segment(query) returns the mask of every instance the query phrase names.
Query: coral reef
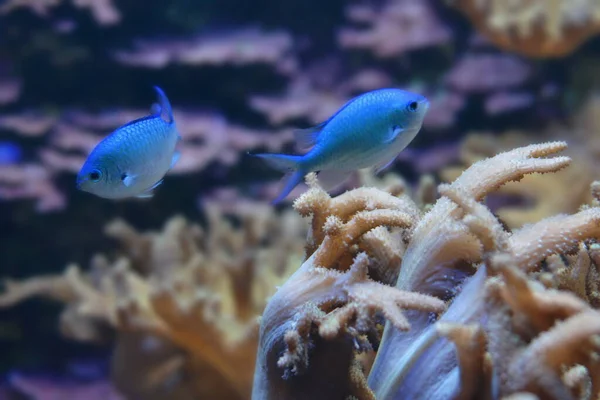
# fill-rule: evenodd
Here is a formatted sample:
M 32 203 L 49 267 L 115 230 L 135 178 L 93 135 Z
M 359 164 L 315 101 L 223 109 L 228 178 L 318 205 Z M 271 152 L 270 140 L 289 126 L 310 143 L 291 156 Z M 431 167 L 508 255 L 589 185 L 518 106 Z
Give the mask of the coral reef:
M 424 211 L 404 195 L 397 197 L 376 189 L 360 188 L 331 199 L 309 175 L 310 190 L 295 202 L 297 211 L 312 218 L 306 261 L 275 294 L 266 307 L 262 320 L 253 398 L 327 398 L 353 396 L 361 399 L 424 398 L 495 398 L 526 393 L 544 398 L 596 398 L 600 392 L 597 380 L 600 372 L 593 356 L 597 350 L 595 338 L 600 332 L 600 314 L 593 309 L 599 294 L 594 280 L 598 273 L 593 250 L 588 256 L 588 240 L 600 238 L 600 207 L 585 207 L 574 215 L 554 216 L 510 233 L 480 201 L 504 183 L 521 179 L 527 174 L 557 172 L 572 162 L 565 156 L 548 157 L 566 148 L 564 141 L 521 147 L 474 164 L 452 183 L 439 186 L 441 197 Z M 560 258 L 579 248 L 579 255 Z M 378 325 L 387 319 L 383 334 Z M 441 313 L 440 319 L 423 311 Z M 552 267 L 544 268 L 548 259 Z
M 409 235 L 412 227 L 420 216 L 420 210 L 408 196 L 397 196 L 372 188 L 359 188 L 345 193 L 333 199 L 318 186 L 315 173 L 307 177 L 310 189 L 294 202 L 294 207 L 302 216 L 311 216 L 311 229 L 306 249 L 307 259 L 270 300 L 262 316 L 260 338 L 252 398 L 263 399 L 306 398 L 328 398 L 344 396 L 363 398 L 370 392 L 362 375 L 360 360 L 353 351 L 368 352 L 374 349 L 381 314 L 390 320 L 397 329 L 406 330 L 411 327 L 402 310 L 409 309 L 431 312 L 441 312 L 445 306 L 441 300 L 420 294 L 396 290 L 388 285 L 394 281 L 398 261 L 402 256 L 402 235 Z M 385 227 L 401 229 L 392 233 Z
M 308 190 L 294 202 L 295 212 L 310 219 L 307 241 L 303 239 L 307 228 L 292 209 L 279 216 L 268 206 L 249 202 L 205 201 L 209 232 L 177 216 L 168 222 L 162 233 L 141 234 L 121 220 L 107 225 L 106 233 L 120 242 L 124 255 L 109 263 L 107 256 L 96 256 L 86 276 L 73 264 L 62 276 L 33 278 L 20 282 L 8 281 L 0 302 L 4 308 L 38 294 L 68 304 L 60 319 L 63 333 L 78 340 L 95 341 L 104 339 L 98 325 L 107 324 L 117 330 L 111 376 L 121 394 L 152 399 L 189 399 L 204 395 L 235 399 L 251 396 L 256 399 L 327 398 L 388 399 L 401 394 L 413 398 L 495 398 L 528 394 L 542 398 L 595 398 L 600 394 L 596 336 L 600 334 L 599 290 L 600 234 L 600 182 L 592 185 L 593 202 L 571 215 L 559 214 L 510 232 L 481 201 L 506 182 L 522 180 L 526 175 L 556 173 L 572 163 L 569 157 L 552 155 L 567 148 L 563 141 L 518 148 L 474 163 L 450 184 L 439 185 L 437 201 L 434 183 L 426 177 L 411 196 L 403 182 L 390 174 L 383 180 L 362 174 L 363 184 L 385 188 L 361 187 L 333 197 L 320 188 L 315 173 L 307 175 Z M 256 316 L 262 312 L 259 328 Z
M 462 11 L 472 22 L 478 30 L 503 49 L 520 53 L 532 57 L 562 57 L 572 52 L 586 40 L 600 32 L 600 6 L 596 0 L 584 0 L 572 1 L 560 0 L 556 1 L 546 0 L 508 1 L 502 0 L 446 0 L 446 2 Z
M 398 0 L 313 2 L 304 0 L 249 2 L 243 0 L 118 2 L 110 0 L 0 0 L 0 200 L 7 211 L 0 214 L 0 252 L 6 275 L 31 277 L 22 281 L 8 280 L 0 295 L 0 306 L 14 327 L 14 319 L 36 328 L 36 343 L 25 342 L 32 336 L 13 337 L 0 396 L 116 398 L 153 400 L 327 398 L 362 399 L 486 399 L 517 398 L 597 400 L 600 279 L 598 144 L 600 100 L 592 96 L 580 113 L 570 115 L 597 87 L 598 46 L 580 46 L 600 30 L 597 0 Z M 358 93 L 390 86 L 416 91 L 430 98 L 431 107 L 421 132 L 384 177 L 360 171 L 338 192 L 325 193 L 312 173 L 277 210 L 266 204 L 279 191 L 273 174 L 245 155 L 248 151 L 292 152 L 292 130 L 320 123 Z M 152 202 L 109 202 L 76 193 L 73 177 L 94 145 L 115 127 L 147 114 L 152 85 L 161 85 L 170 97 L 181 136 L 181 158 Z M 67 352 L 42 348 L 51 316 L 39 317 L 40 303 L 5 310 L 34 296 L 65 304 L 58 323 L 61 335 L 110 352 L 110 373 L 87 381 L 59 377 Z M 40 375 L 18 374 L 29 361 L 40 367 Z M 52 275 L 70 260 L 77 260 L 60 275 Z M 198 223 L 190 221 L 199 209 L 206 212 Z M 162 231 L 142 232 L 163 225 Z
M 68 266 L 63 276 L 33 278 L 20 282 L 7 281 L 5 291 L 0 297 L 0 306 L 6 307 L 33 296 L 44 296 L 66 303 L 67 307 L 61 316 L 61 331 L 67 336 L 84 341 L 100 341 L 105 338 L 99 326 L 108 325 L 118 330 L 112 362 L 112 375 L 118 389 L 128 397 L 190 399 L 204 396 L 237 399 L 247 398 L 250 392 L 257 345 L 258 316 L 278 283 L 285 279 L 301 260 L 306 227 L 304 222 L 291 211 L 277 216 L 268 205 L 238 201 L 235 205 L 206 201 L 204 205 L 208 220 L 208 232 L 180 217 L 171 218 L 161 233 L 140 234 L 123 221 L 117 220 L 106 226 L 106 233 L 121 243 L 123 254 L 112 263 L 102 254 L 93 258 L 89 274 L 83 274 L 76 265 Z

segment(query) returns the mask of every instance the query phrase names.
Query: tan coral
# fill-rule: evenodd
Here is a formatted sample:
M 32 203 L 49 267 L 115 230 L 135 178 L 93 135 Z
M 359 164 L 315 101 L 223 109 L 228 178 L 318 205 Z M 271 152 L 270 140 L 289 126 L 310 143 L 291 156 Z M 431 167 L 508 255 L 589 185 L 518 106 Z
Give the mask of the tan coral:
M 592 377 L 592 396 L 587 398 L 595 398 L 600 394 L 597 377 L 600 373 L 600 365 L 594 355 L 598 350 L 597 336 L 600 332 L 600 313 L 591 310 L 587 304 L 566 292 L 549 291 L 538 288 L 534 290 L 535 284 L 527 283 L 527 277 L 512 267 L 504 265 L 503 274 L 509 274 L 511 281 L 506 280 L 506 286 L 498 282 L 490 289 L 490 324 L 487 332 L 491 343 L 490 348 L 500 381 L 499 386 L 503 394 L 525 390 L 538 394 L 542 398 L 571 398 L 574 384 L 565 381 L 562 375 L 563 367 L 578 365 L 584 366 L 587 374 Z M 514 298 L 515 290 L 527 295 Z M 503 289 L 510 286 L 514 288 L 510 295 Z M 513 285 L 517 282 L 521 283 L 520 289 Z
M 140 233 L 122 221 L 115 221 L 107 226 L 107 232 L 122 244 L 123 257 L 112 263 L 102 256 L 95 257 L 90 272 L 84 275 L 76 266 L 70 266 L 62 277 L 34 278 L 21 283 L 11 282 L 0 297 L 0 306 L 7 307 L 30 296 L 39 295 L 65 302 L 67 306 L 61 318 L 63 332 L 80 340 L 103 340 L 97 324 L 107 324 L 118 330 L 113 366 L 114 380 L 125 395 L 150 399 L 169 398 L 184 400 L 215 395 L 225 399 L 245 399 L 250 395 L 257 343 L 258 317 L 275 288 L 301 260 L 306 224 L 292 212 L 279 216 L 267 205 L 238 202 L 230 211 L 227 204 L 208 201 L 204 204 L 208 215 L 210 230 L 206 232 L 199 226 L 188 222 L 182 217 L 174 217 L 166 223 L 163 232 Z M 227 218 L 237 218 L 242 227 L 235 230 Z
M 534 393 L 542 398 L 572 398 L 576 392 L 582 392 L 589 376 L 589 396 L 581 398 L 592 399 L 600 395 L 600 366 L 596 354 L 600 347 L 597 340 L 600 327 L 600 313 L 593 311 L 588 303 L 590 289 L 594 290 L 594 283 L 587 282 L 590 277 L 591 260 L 582 241 L 591 238 L 600 239 L 600 208 L 586 208 L 574 215 L 549 218 L 511 233 L 504 231 L 488 209 L 471 203 L 459 194 L 442 189 L 442 194 L 447 194 L 468 213 L 465 220 L 472 216 L 488 222 L 474 231 L 493 255 L 487 258 L 492 268 L 502 279 L 491 279 L 488 285 L 488 320 L 486 334 L 490 342 L 489 350 L 494 364 L 494 372 L 499 379 L 500 394 L 505 395 L 521 391 Z M 574 249 L 580 248 L 568 267 L 555 254 L 567 255 Z M 560 286 L 563 290 L 547 289 L 540 282 L 528 279 L 527 272 L 542 279 L 546 284 Z M 563 375 L 564 369 L 578 365 L 578 384 L 573 373 Z M 539 273 L 540 263 L 548 259 L 549 272 Z M 576 267 L 567 274 L 563 269 Z M 565 290 L 573 287 L 574 294 Z M 467 225 L 474 226 L 472 221 Z
M 464 325 L 448 323 L 438 323 L 437 328 L 439 334 L 445 336 L 455 344 L 457 351 L 458 362 L 460 367 L 460 380 L 465 383 L 461 388 L 461 392 L 457 395 L 456 400 L 465 400 L 474 398 L 478 394 L 490 392 L 491 378 L 491 367 L 489 358 L 487 358 L 486 345 L 486 336 L 484 331 L 480 325 L 472 325 L 468 326 Z
M 600 5 L 594 0 L 445 0 L 450 4 L 457 8 L 467 16 L 475 26 L 477 30 L 485 35 L 501 48 L 523 54 L 532 57 L 563 57 L 572 52 L 589 38 L 600 32 Z
M 502 187 L 489 197 L 488 202 L 504 223 L 511 228 L 517 228 L 560 213 L 572 213 L 577 211 L 581 204 L 585 204 L 591 201 L 589 186 L 596 174 L 594 150 L 590 146 L 586 146 L 582 140 L 572 140 L 567 154 L 574 160 L 571 166 L 548 176 L 533 174 L 526 176 L 519 182 L 510 182 Z M 508 132 L 498 137 L 482 132 L 477 132 L 469 135 L 462 144 L 460 157 L 463 167 L 447 167 L 441 171 L 441 178 L 445 181 L 452 181 L 459 175 L 464 167 L 491 156 L 500 151 L 505 151 L 516 146 L 523 146 L 530 142 L 529 136 L 521 132 Z M 562 127 L 544 134 L 545 139 L 563 136 L 558 134 L 568 128 Z M 557 192 L 562 194 L 558 196 L 550 195 Z M 569 132 L 572 137 L 574 132 Z
M 374 230 L 380 235 L 379 240 L 370 237 L 367 247 L 388 246 L 382 227 L 409 229 L 421 213 L 410 199 L 391 195 L 375 189 L 359 188 L 333 198 L 319 187 L 314 173 L 306 178 L 311 189 L 294 202 L 295 207 L 303 216 L 312 216 L 311 233 L 307 250 L 308 259 L 277 292 L 268 304 L 262 317 L 260 342 L 253 393 L 253 398 L 278 399 L 303 397 L 326 398 L 333 396 L 365 396 L 365 386 L 356 384 L 363 381 L 356 367 L 356 353 L 369 351 L 378 339 L 377 316 L 380 312 L 399 329 L 405 330 L 411 327 L 400 310 L 406 309 L 439 312 L 444 308 L 444 303 L 436 298 L 415 293 L 400 291 L 369 278 L 368 271 L 374 257 L 381 254 L 390 255 L 393 251 L 380 249 L 369 254 L 361 251 L 361 239 Z M 385 259 L 396 260 L 393 256 Z
M 563 141 L 522 147 L 474 163 L 451 183 L 438 186 L 440 197 L 433 205 L 412 201 L 404 185 L 392 185 L 389 191 L 361 187 L 333 198 L 318 186 L 315 174 L 308 174 L 309 190 L 295 202 L 296 211 L 312 220 L 304 256 L 300 256 L 304 239 L 298 240 L 301 230 L 287 229 L 299 219 L 288 213 L 274 219 L 271 207 L 254 204 L 205 203 L 211 230 L 206 232 L 178 217 L 168 222 L 162 234 L 140 234 L 123 222 L 111 223 L 106 232 L 122 242 L 125 256 L 113 263 L 102 257 L 95 257 L 92 270 L 86 275 L 71 266 L 63 278 L 10 284 L 0 303 L 6 306 L 36 292 L 69 302 L 62 323 L 69 333 L 88 340 L 96 338 L 93 322 L 106 321 L 122 330 L 119 335 L 114 368 L 121 386 L 137 385 L 132 394 L 164 395 L 168 382 L 180 382 L 175 400 L 217 395 L 221 398 L 246 398 L 252 384 L 254 399 L 318 398 L 393 399 L 397 390 L 418 390 L 419 396 L 428 396 L 430 388 L 453 398 L 535 398 L 596 399 L 600 393 L 600 313 L 597 309 L 600 224 L 597 183 L 592 184 L 593 201 L 573 214 L 555 216 L 509 231 L 483 202 L 485 197 L 506 183 L 523 179 L 528 174 L 555 173 L 572 163 L 569 157 L 553 155 L 567 148 Z M 254 383 L 249 375 L 256 347 L 256 316 L 264 305 L 269 292 L 303 258 L 305 262 L 273 295 L 262 315 Z M 159 347 L 160 356 L 151 361 L 130 344 Z M 243 230 L 225 222 L 232 211 Z M 432 359 L 420 360 L 434 344 L 436 352 Z M 249 254 L 247 249 L 259 247 L 269 237 L 266 248 Z M 137 360 L 133 368 L 125 368 L 127 359 Z M 434 316 L 447 309 L 436 325 Z M 461 281 L 475 270 L 475 276 Z

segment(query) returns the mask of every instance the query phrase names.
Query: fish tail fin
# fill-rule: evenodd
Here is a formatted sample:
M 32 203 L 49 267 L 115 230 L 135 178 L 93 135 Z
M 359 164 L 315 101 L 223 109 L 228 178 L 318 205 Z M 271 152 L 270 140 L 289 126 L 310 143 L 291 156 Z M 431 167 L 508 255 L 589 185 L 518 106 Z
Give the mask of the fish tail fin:
M 279 203 L 286 198 L 295 187 L 303 180 L 305 173 L 300 170 L 295 170 L 297 171 L 292 171 L 285 174 L 282 180 L 284 184 L 283 188 L 279 195 L 270 203 L 274 205 Z
M 305 174 L 305 173 L 301 167 L 302 156 L 295 155 L 275 154 L 266 154 L 268 153 L 255 154 L 247 153 L 250 155 L 261 158 L 270 166 L 280 171 L 286 173 L 282 179 L 284 185 L 283 189 L 276 199 L 272 201 L 272 204 L 276 204 L 280 202 L 289 195 L 289 194 L 302 180 Z
M 157 93 L 157 103 L 153 104 L 151 109 L 153 114 L 159 114 L 162 119 L 169 124 L 174 122 L 173 114 L 171 105 L 166 95 L 162 89 L 158 86 L 154 86 L 154 89 Z

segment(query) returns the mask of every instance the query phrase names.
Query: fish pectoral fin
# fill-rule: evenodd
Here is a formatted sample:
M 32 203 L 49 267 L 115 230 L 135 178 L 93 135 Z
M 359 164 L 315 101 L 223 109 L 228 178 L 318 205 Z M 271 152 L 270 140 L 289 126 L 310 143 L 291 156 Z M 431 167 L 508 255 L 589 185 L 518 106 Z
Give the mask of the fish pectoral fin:
M 160 185 L 161 185 L 164 180 L 165 179 L 161 179 L 158 181 L 152 186 L 148 189 L 146 190 L 149 191 L 154 190 L 156 188 Z
M 293 132 L 295 142 L 300 150 L 305 150 L 310 148 L 314 146 L 317 142 L 320 135 L 321 131 L 325 124 L 326 123 L 322 123 L 311 128 L 302 129 L 298 129 Z
M 402 127 L 398 126 L 393 126 L 390 131 L 388 135 L 384 140 L 383 143 L 386 144 L 390 144 L 395 141 L 398 136 L 401 135 L 404 130 Z
M 350 177 L 353 171 L 351 170 L 327 169 L 319 172 L 317 176 L 319 184 L 325 191 L 331 191 L 336 189 L 343 185 Z
M 134 197 L 141 198 L 152 198 L 154 194 L 154 190 L 162 183 L 164 179 L 161 179 L 149 188 L 143 191 L 143 192 L 136 196 Z
M 387 154 L 382 157 L 381 161 L 374 165 L 375 174 L 378 174 L 392 165 L 396 158 L 397 158 L 398 154 L 394 153 L 390 154 Z
M 122 175 L 122 181 L 125 186 L 130 187 L 135 184 L 136 178 L 137 180 L 137 175 L 130 175 L 125 173 L 125 174 Z
M 171 163 L 169 169 L 173 168 L 180 158 L 181 156 L 181 152 L 179 151 L 175 151 L 172 157 Z

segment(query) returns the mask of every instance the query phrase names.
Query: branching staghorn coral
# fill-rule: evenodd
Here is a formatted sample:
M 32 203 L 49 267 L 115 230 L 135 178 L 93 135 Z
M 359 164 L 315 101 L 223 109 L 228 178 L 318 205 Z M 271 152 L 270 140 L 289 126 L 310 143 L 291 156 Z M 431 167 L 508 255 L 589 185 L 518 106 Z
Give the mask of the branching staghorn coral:
M 111 264 L 105 256 L 95 256 L 90 272 L 84 275 L 76 265 L 69 266 L 63 276 L 34 278 L 21 282 L 8 282 L 4 293 L 0 295 L 0 306 L 6 307 L 38 294 L 68 304 L 61 317 L 61 328 L 64 334 L 79 340 L 92 341 L 106 339 L 99 327 L 107 324 L 117 330 L 117 339 L 112 362 L 112 377 L 118 388 L 128 397 L 150 399 L 188 399 L 217 396 L 224 399 L 245 399 L 250 395 L 257 343 L 258 316 L 275 288 L 301 260 L 306 227 L 298 216 L 290 211 L 279 216 L 267 205 L 240 202 L 231 210 L 216 202 L 205 202 L 210 231 L 205 231 L 181 217 L 170 219 L 161 233 L 140 234 L 122 220 L 107 225 L 107 234 L 121 242 L 124 255 Z
M 518 52 L 531 57 L 562 57 L 572 52 L 586 40 L 600 31 L 600 4 L 594 0 L 578 0 L 574 1 L 564 0 L 446 0 L 446 2 L 457 8 L 467 16 L 478 30 L 503 49 Z

